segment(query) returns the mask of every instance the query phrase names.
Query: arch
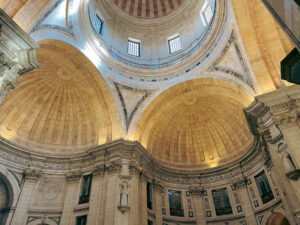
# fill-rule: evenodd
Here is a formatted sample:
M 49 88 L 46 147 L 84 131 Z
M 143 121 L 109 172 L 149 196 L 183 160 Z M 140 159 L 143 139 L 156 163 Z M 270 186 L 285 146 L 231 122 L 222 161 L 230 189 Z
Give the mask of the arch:
M 64 155 L 81 152 L 98 145 L 120 138 L 119 116 L 114 99 L 104 79 L 95 66 L 90 62 L 86 56 L 77 49 L 70 45 L 64 42 L 50 39 L 40 42 L 40 48 L 37 53 L 39 64 L 39 68 L 30 72 L 19 78 L 19 86 L 8 95 L 0 108 L 0 135 L 7 140 L 26 149 Z
M 246 52 L 253 70 L 256 76 L 258 82 L 263 92 L 268 92 L 284 86 L 284 82 L 280 79 L 280 61 L 293 49 L 293 45 L 286 34 L 283 31 L 264 5 L 263 1 L 257 0 L 248 1 L 232 0 L 233 7 L 237 23 Z
M 266 225 L 290 225 L 290 223 L 288 219 L 281 213 L 277 212 L 275 212 L 271 214 L 268 218 L 266 222 Z
M 12 207 L 14 195 L 13 197 L 13 191 L 11 186 L 7 179 L 0 173 L 0 224 L 5 224 L 8 218 L 10 211 L 11 207 Z
M 186 81 L 166 90 L 150 103 L 139 119 L 132 139 L 140 141 L 143 146 L 160 162 L 167 166 L 178 168 L 178 164 L 182 168 L 188 169 L 190 167 L 213 168 L 221 165 L 225 162 L 236 160 L 250 150 L 253 143 L 253 138 L 249 131 L 248 126 L 243 113 L 243 108 L 249 105 L 253 98 L 240 88 L 227 81 L 213 78 L 205 78 Z
M 30 223 L 27 225 L 57 225 L 57 221 L 56 223 L 54 220 L 47 218 L 42 218 L 44 219 L 40 219 L 34 220 Z
M 50 7 L 52 1 L 50 0 L 39 1 L 38 3 L 34 0 L 3 0 L 1 1 L 0 2 L 0 8 L 4 10 L 9 16 L 13 18 L 16 23 L 25 30 L 28 31 L 34 24 L 44 10 Z
M 249 87 L 246 83 L 237 78 L 233 76 L 220 71 L 216 72 L 204 72 L 195 70 L 195 71 L 190 73 L 185 76 L 181 76 L 172 80 L 173 81 L 163 83 L 159 87 L 159 89 L 154 92 L 147 98 L 142 106 L 138 108 L 135 115 L 132 120 L 129 127 L 126 138 L 130 140 L 134 140 L 134 133 L 137 128 L 138 121 L 144 112 L 152 103 L 156 98 L 169 89 L 183 82 L 196 80 L 207 79 L 213 79 L 218 80 L 221 82 L 229 83 L 235 86 L 239 89 L 248 97 L 249 104 L 254 101 L 254 96 L 256 95 L 254 90 Z

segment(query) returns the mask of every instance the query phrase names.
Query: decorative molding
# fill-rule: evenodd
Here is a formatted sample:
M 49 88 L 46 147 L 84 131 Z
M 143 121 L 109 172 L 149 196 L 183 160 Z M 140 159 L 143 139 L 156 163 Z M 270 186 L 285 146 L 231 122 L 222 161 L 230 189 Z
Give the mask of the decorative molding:
M 82 172 L 80 171 L 73 171 L 66 175 L 67 181 L 70 185 L 71 184 L 79 182 L 80 179 L 82 175 Z
M 37 182 L 41 176 L 42 174 L 41 170 L 39 169 L 33 169 L 29 168 L 24 170 L 24 175 L 27 183 L 28 182 L 37 183 Z
M 121 102 L 126 123 L 126 127 L 128 130 L 131 121 L 139 107 L 143 103 L 145 99 L 151 95 L 151 91 L 147 90 L 139 89 L 130 87 L 114 82 L 114 84 Z M 138 95 L 139 94 L 140 95 L 136 100 L 132 109 L 130 109 L 128 105 L 128 101 L 132 101 L 134 95 Z M 131 93 L 131 99 L 129 99 L 130 96 L 126 97 L 122 89 L 126 90 Z M 126 103 L 127 101 L 127 105 Z
M 253 89 L 254 89 L 253 82 L 252 82 L 249 70 L 244 60 L 241 52 L 240 47 L 237 41 L 234 30 L 232 30 L 230 37 L 227 44 L 220 55 L 213 64 L 211 70 L 216 71 L 221 71 L 229 74 L 232 75 L 241 80 L 247 84 Z M 227 61 L 231 61 L 234 65 L 230 66 Z M 222 63 L 223 59 L 227 63 Z M 230 59 L 226 59 L 230 57 Z
M 201 182 L 204 186 L 218 182 L 227 181 L 235 177 L 239 177 L 241 163 L 246 176 L 255 171 L 263 165 L 263 154 L 260 142 L 256 141 L 253 147 L 245 157 L 229 165 L 213 169 L 188 171 L 184 170 L 171 170 L 158 162 L 137 142 L 126 141 L 121 139 L 89 150 L 85 154 L 75 155 L 71 157 L 64 158 L 45 156 L 36 155 L 32 153 L 28 155 L 19 148 L 15 149 L 11 146 L 7 146 L 2 142 L 0 142 L 0 161 L 11 168 L 22 168 L 26 169 L 29 165 L 36 167 L 48 174 L 58 174 L 67 176 L 67 182 L 77 182 L 82 174 L 81 170 L 100 173 L 115 174 L 119 174 L 121 167 L 120 163 L 122 159 L 129 163 L 128 166 L 130 176 L 134 175 L 139 177 L 142 175 L 141 179 L 146 180 L 158 178 L 160 182 L 175 183 L 189 188 L 192 180 L 194 184 Z M 202 178 L 199 180 L 199 175 Z
M 74 31 L 73 18 L 72 13 L 69 13 L 68 16 L 68 22 L 67 27 L 65 27 L 53 24 L 42 24 L 45 19 L 62 3 L 66 0 L 58 0 L 50 9 L 50 10 L 46 12 L 46 14 L 42 16 L 42 17 L 31 30 L 29 33 L 31 34 L 37 31 L 45 29 L 51 29 L 55 30 L 62 31 L 74 37 L 75 37 Z M 69 0 L 68 5 L 69 8 L 68 12 L 72 11 L 73 3 L 74 0 Z
M 264 215 L 259 215 L 261 216 L 257 216 L 257 218 L 259 225 L 261 225 L 264 217 Z

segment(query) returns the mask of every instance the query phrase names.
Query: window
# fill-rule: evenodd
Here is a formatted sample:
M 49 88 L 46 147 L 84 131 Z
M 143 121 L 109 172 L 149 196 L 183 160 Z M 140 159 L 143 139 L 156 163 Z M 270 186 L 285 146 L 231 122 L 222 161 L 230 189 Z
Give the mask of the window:
M 148 224 L 149 225 L 153 225 L 154 224 L 153 221 L 148 219 L 147 225 Z
M 147 205 L 148 209 L 151 209 L 152 211 L 153 207 L 153 202 L 152 204 L 153 200 L 153 184 L 149 182 L 147 182 Z
M 83 180 L 82 189 L 81 195 L 79 199 L 79 204 L 81 204 L 88 203 L 89 201 L 90 194 L 92 181 L 92 175 L 85 175 L 87 176 L 83 176 Z
M 213 17 L 213 13 L 209 3 L 206 0 L 205 2 L 200 12 L 200 13 L 202 20 L 202 21 L 205 26 L 209 26 L 208 25 L 211 21 Z
M 87 219 L 87 215 L 82 215 L 84 216 L 80 216 L 76 218 L 76 225 L 86 225 Z
M 169 49 L 170 54 L 172 54 L 176 52 L 181 50 L 181 47 L 180 38 L 178 34 L 176 35 L 174 36 L 176 37 L 173 36 L 168 39 Z
M 100 18 L 97 14 L 95 19 L 94 26 L 94 27 L 97 32 L 98 32 L 101 36 L 103 32 L 104 22 L 104 21 L 100 19 Z
M 128 41 L 128 54 L 133 56 L 140 57 L 140 41 L 135 39 L 130 38 Z
M 228 192 L 226 188 L 221 188 L 223 189 L 213 190 L 212 192 L 214 203 L 217 217 L 218 216 L 232 214 L 232 210 L 229 197 L 228 194 Z
M 169 199 L 170 215 L 172 216 L 176 216 L 183 217 L 184 215 L 184 213 L 182 207 L 182 202 L 181 191 L 169 191 L 168 193 Z
M 266 177 L 264 170 L 257 175 L 256 174 L 255 179 L 262 201 L 264 204 L 274 199 L 274 194 L 273 196 L 272 190 L 268 181 L 267 176 Z

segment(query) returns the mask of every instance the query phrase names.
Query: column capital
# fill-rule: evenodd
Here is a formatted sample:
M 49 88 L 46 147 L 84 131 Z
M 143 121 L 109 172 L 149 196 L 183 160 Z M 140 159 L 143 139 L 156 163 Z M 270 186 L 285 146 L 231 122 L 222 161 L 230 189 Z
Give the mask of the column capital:
M 189 188 L 189 192 L 191 193 L 192 197 L 198 197 L 207 196 L 207 191 L 203 188 L 205 187 L 191 187 L 193 188 Z
M 70 183 L 76 183 L 78 182 L 82 175 L 81 171 L 71 171 L 68 175 L 67 173 L 66 179 L 67 177 L 67 182 Z
M 23 173 L 27 182 L 36 183 L 37 183 L 37 182 L 41 176 L 42 174 L 41 170 L 37 169 L 33 169 L 27 168 L 29 169 L 25 169 Z
M 232 186 L 235 190 L 236 189 L 247 187 L 247 186 L 249 182 L 248 178 L 244 177 L 245 178 L 242 178 L 232 184 Z

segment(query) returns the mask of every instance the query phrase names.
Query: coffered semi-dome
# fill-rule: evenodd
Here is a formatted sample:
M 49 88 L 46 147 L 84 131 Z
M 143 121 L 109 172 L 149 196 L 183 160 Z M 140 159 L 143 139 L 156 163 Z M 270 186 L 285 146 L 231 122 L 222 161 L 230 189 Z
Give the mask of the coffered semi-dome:
M 16 89 L 11 91 L 3 103 L 0 107 L 0 136 L 5 139 L 17 145 L 25 148 L 57 154 L 66 154 L 79 152 L 114 139 L 119 138 L 119 132 L 117 110 L 112 96 L 101 75 L 89 60 L 81 53 L 73 47 L 60 41 L 50 40 L 41 43 L 37 53 L 39 64 L 38 68 L 18 78 L 19 84 Z
M 199 79 L 184 82 L 169 89 L 155 99 L 145 111 L 138 122 L 135 134 L 135 139 L 140 141 L 145 148 L 159 161 L 165 165 L 179 169 L 182 168 L 211 168 L 232 162 L 240 158 L 250 150 L 253 143 L 253 138 L 250 132 L 243 112 L 243 108 L 249 105 L 253 98 L 236 86 L 224 81 L 215 79 Z

